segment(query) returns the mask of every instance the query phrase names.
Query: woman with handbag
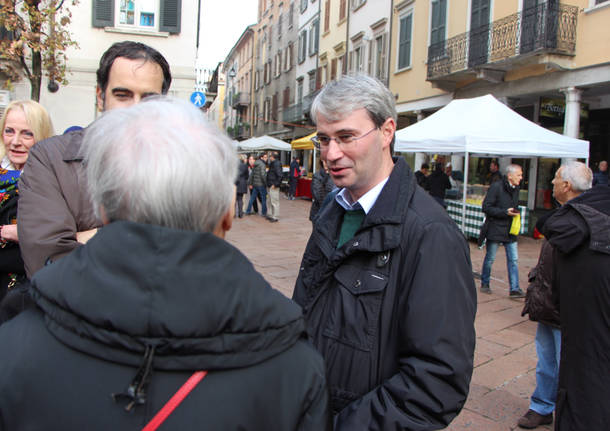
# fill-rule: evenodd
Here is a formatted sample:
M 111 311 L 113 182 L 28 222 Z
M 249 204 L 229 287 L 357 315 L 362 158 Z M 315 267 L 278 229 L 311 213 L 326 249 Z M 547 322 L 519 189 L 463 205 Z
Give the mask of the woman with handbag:
M 0 293 L 0 300 L 4 299 L 7 292 L 26 281 L 24 266 L 18 243 L 17 222 L 18 180 L 29 155 L 29 151 L 35 143 L 54 134 L 51 120 L 45 108 L 37 102 L 25 100 L 11 102 L 7 107 L 1 121 L 2 141 L 0 148 Z

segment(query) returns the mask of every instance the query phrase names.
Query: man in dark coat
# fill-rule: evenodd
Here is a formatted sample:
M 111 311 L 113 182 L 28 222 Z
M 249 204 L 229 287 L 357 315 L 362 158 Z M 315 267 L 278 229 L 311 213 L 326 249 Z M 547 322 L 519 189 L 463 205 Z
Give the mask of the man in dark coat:
M 501 181 L 496 182 L 491 185 L 482 204 L 482 209 L 486 216 L 486 220 L 483 227 L 480 240 L 486 239 L 486 251 L 481 276 L 481 285 L 480 292 L 485 293 L 491 293 L 490 282 L 492 266 L 500 243 L 504 246 L 506 253 L 507 266 L 509 282 L 509 297 L 514 298 L 522 298 L 526 296 L 519 286 L 517 240 L 517 236 L 509 233 L 514 218 L 520 214 L 518 207 L 519 187 L 523 174 L 520 165 L 510 164 L 507 169 L 506 177 Z
M 161 425 L 164 430 L 208 429 L 213 430 L 330 430 L 328 399 L 322 359 L 304 339 L 305 327 L 299 307 L 270 287 L 243 254 L 222 239 L 232 223 L 236 155 L 229 140 L 206 121 L 199 110 L 179 100 L 157 99 L 105 114 L 88 129 L 83 142 L 87 181 L 95 210 L 105 224 L 87 244 L 41 270 L 32 279 L 32 292 L 38 308 L 26 310 L 0 328 L 0 430 L 141 430 L 196 370 L 208 372 Z
M 267 192 L 266 181 L 266 170 L 267 154 L 263 153 L 255 163 L 248 180 L 248 184 L 251 190 L 250 200 L 246 209 L 246 215 L 252 215 L 252 207 L 258 197 L 260 197 L 261 203 L 261 216 L 266 217 L 267 213 L 266 196 Z
M 243 153 L 240 157 L 240 162 L 238 165 L 237 177 L 235 182 L 236 188 L 236 214 L 239 218 L 243 218 L 243 196 L 247 193 L 248 189 L 248 185 L 247 184 L 249 176 L 247 162 L 247 158 Z
M 270 201 L 270 213 L 267 218 L 271 222 L 276 222 L 279 220 L 280 208 L 280 194 L 279 194 L 282 178 L 282 166 L 279 158 L 279 154 L 277 151 L 273 151 L 270 155 L 270 159 L 269 170 L 267 174 L 267 183 Z
M 321 208 L 303 257 L 293 296 L 304 309 L 309 337 L 325 359 L 334 416 L 335 430 L 432 430 L 446 427 L 462 408 L 466 399 L 473 366 L 475 335 L 476 290 L 472 276 L 468 245 L 456 225 L 425 191 L 416 185 L 415 177 L 403 158 L 391 158 L 391 148 L 397 123 L 393 94 L 375 78 L 360 75 L 341 78 L 326 85 L 312 103 L 311 116 L 317 127 L 316 144 L 339 191 Z
M 421 166 L 419 171 L 415 172 L 415 176 L 416 178 L 417 184 L 425 190 L 428 190 L 429 186 L 428 188 L 427 178 L 429 171 L 429 166 L 427 163 L 423 163 Z
M 576 197 L 567 201 L 545 224 L 543 233 L 554 248 L 554 284 L 560 311 L 562 342 L 555 426 L 556 431 L 610 430 L 610 410 L 607 405 L 610 398 L 610 296 L 610 188 L 606 186 L 596 186 Z M 553 182 L 555 196 L 557 189 L 569 182 L 573 183 L 575 177 L 564 166 L 559 169 Z M 591 171 L 587 168 L 588 174 L 587 183 L 591 184 Z
M 451 188 L 451 184 L 448 175 L 443 172 L 442 167 L 442 163 L 438 162 L 435 167 L 434 171 L 427 179 L 428 190 L 431 196 L 444 208 L 446 208 L 445 197 L 446 190 L 448 190 Z
M 599 164 L 599 168 L 598 172 L 594 173 L 593 180 L 593 185 L 604 185 L 608 186 L 609 184 L 608 167 L 607 161 L 600 161 Z

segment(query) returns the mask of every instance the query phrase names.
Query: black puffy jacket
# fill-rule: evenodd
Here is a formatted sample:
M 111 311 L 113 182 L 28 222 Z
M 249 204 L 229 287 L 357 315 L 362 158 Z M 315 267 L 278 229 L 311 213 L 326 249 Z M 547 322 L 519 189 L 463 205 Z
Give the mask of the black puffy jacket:
M 344 211 L 334 200 L 321 209 L 304 254 L 293 297 L 303 308 L 310 337 L 325 359 L 335 421 L 335 430 L 427 430 L 444 428 L 460 411 L 466 399 L 472 372 L 475 341 L 474 320 L 476 309 L 476 296 L 468 246 L 457 226 L 434 200 L 416 184 L 414 176 L 404 160 L 399 157 L 385 186 L 354 237 L 337 249 L 338 234 Z
M 500 242 L 513 242 L 517 240 L 517 236 L 511 235 L 509 233 L 513 217 L 506 214 L 509 208 L 518 208 L 519 192 L 519 187 L 513 187 L 509 184 L 508 180 L 505 176 L 502 181 L 497 181 L 491 184 L 485 197 L 482 205 L 482 209 L 486 216 L 486 220 L 485 224 L 486 230 L 485 236 L 488 240 Z
M 274 186 L 279 188 L 281 184 L 282 178 L 282 166 L 280 160 L 274 159 L 269 165 L 269 170 L 267 174 L 267 179 L 266 179 L 268 187 Z
M 606 186 L 598 186 L 565 203 L 545 224 L 543 232 L 554 249 L 554 286 L 558 287 L 557 296 L 561 321 L 562 344 L 555 426 L 556 431 L 577 431 L 610 430 L 610 229 L 610 188 Z
M 310 430 L 329 429 L 328 400 L 322 359 L 304 340 L 304 324 L 299 307 L 270 286 L 237 249 L 211 234 L 201 234 L 127 222 L 115 222 L 104 227 L 86 244 L 62 259 L 40 270 L 32 280 L 33 293 L 39 309 L 27 310 L 0 327 L 0 430 L 137 430 L 143 427 L 195 370 L 208 370 L 208 374 L 169 417 L 160 429 L 165 430 Z M 124 409 L 133 398 L 126 394 L 128 386 L 142 381 L 140 402 L 128 412 Z M 146 367 L 146 359 L 152 359 L 151 367 Z

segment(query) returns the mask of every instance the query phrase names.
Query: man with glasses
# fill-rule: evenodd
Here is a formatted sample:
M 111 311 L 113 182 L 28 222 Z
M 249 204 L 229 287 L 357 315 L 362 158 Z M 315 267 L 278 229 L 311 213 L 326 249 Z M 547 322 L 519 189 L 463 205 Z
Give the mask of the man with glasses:
M 456 225 L 416 182 L 415 176 L 402 158 L 392 158 L 392 150 L 397 118 L 393 95 L 381 82 L 368 76 L 358 75 L 331 82 L 318 94 L 311 107 L 311 116 L 317 127 L 316 145 L 339 191 L 321 208 L 303 257 L 293 299 L 303 307 L 310 339 L 325 359 L 336 429 L 396 429 L 424 430 L 445 428 L 461 409 L 466 399 L 472 371 L 475 340 L 474 324 L 476 297 L 468 246 Z

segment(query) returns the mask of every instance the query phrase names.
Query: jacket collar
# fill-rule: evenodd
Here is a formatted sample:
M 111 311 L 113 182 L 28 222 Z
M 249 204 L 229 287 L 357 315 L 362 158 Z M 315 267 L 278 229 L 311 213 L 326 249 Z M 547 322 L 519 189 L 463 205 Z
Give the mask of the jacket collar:
M 65 149 L 63 153 L 63 161 L 66 162 L 83 161 L 83 156 L 81 152 L 82 143 L 85 131 L 85 129 L 81 129 L 70 133 L 64 136 L 65 140 L 67 141 Z

